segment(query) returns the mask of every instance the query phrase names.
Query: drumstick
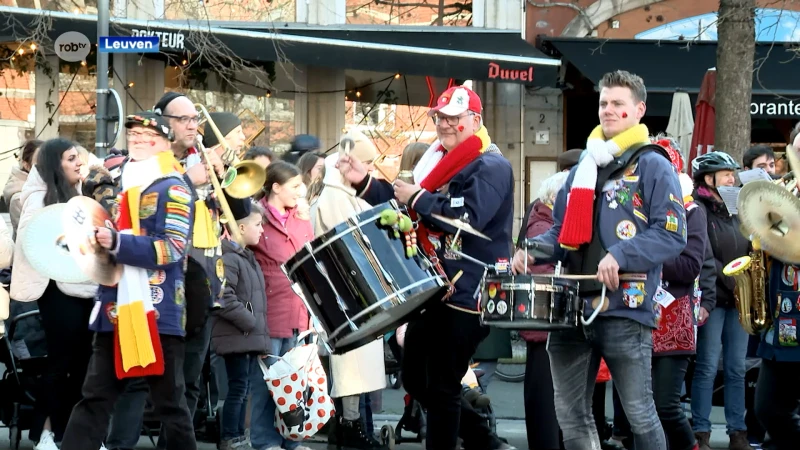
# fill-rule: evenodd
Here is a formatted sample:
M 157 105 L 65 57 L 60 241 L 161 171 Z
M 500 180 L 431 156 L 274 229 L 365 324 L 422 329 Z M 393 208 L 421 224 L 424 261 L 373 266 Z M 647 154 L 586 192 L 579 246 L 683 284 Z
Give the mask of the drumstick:
M 451 284 L 454 285 L 463 274 L 463 270 L 459 270 L 456 275 L 455 275 L 451 281 Z
M 625 281 L 645 281 L 647 278 L 647 274 L 641 273 L 626 273 L 619 275 L 619 279 Z M 551 275 L 555 278 L 560 278 L 574 280 L 597 280 L 597 275 L 575 275 Z

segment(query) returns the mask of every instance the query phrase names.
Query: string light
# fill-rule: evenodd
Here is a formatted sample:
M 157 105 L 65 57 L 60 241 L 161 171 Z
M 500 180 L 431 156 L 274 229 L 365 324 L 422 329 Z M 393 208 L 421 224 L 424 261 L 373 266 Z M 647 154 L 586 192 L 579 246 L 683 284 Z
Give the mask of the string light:
M 35 43 L 31 43 L 30 45 L 30 49 L 33 51 L 35 51 L 37 47 Z
M 188 64 L 188 60 L 187 59 L 183 59 L 182 61 L 182 65 L 184 65 Z
M 399 73 L 395 74 L 394 78 L 397 79 L 398 79 L 402 76 L 400 75 L 402 74 Z
M 81 66 L 86 67 L 87 65 L 86 61 L 81 61 Z
M 134 87 L 134 82 L 129 82 L 127 85 L 128 88 L 130 88 Z
M 361 97 L 361 93 L 360 91 L 356 91 L 356 97 L 359 98 Z
M 18 52 L 21 56 L 22 55 L 24 54 L 24 50 L 23 48 L 19 48 Z
M 267 98 L 270 98 L 271 96 L 271 91 L 269 90 L 267 90 L 266 95 Z

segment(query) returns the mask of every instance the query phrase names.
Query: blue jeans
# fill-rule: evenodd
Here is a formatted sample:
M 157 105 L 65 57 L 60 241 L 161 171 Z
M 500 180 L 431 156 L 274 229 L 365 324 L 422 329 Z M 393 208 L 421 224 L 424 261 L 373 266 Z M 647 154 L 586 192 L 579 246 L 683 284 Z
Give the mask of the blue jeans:
M 746 369 L 745 362 L 749 336 L 740 325 L 738 311 L 734 308 L 718 308 L 711 311 L 706 323 L 698 328 L 697 356 L 691 391 L 691 409 L 693 421 L 693 431 L 698 432 L 711 432 L 711 423 L 709 419 L 712 408 L 713 385 L 717 372 L 721 353 L 723 360 L 724 384 L 724 407 L 728 434 L 746 430 L 745 419 L 745 377 Z
M 554 385 L 556 414 L 563 433 L 564 446 L 568 450 L 600 450 L 600 441 L 592 411 L 592 398 L 601 357 L 605 360 L 617 388 L 623 407 L 630 420 L 637 450 L 667 450 L 665 436 L 657 414 L 653 396 L 651 375 L 652 341 L 652 329 L 630 319 L 611 317 L 598 317 L 591 325 L 571 330 L 550 333 L 547 346 Z
M 222 410 L 221 420 L 222 424 L 221 437 L 223 441 L 245 436 L 245 422 L 247 403 L 247 395 L 249 390 L 251 379 L 253 373 L 261 373 L 258 363 L 258 354 L 230 354 L 224 356 L 225 368 L 228 382 L 226 395 Z
M 261 450 L 272 447 L 280 447 L 286 450 L 293 450 L 301 443 L 286 439 L 277 431 L 275 417 L 276 406 L 270 395 L 261 370 L 259 367 L 251 375 L 251 386 L 252 400 L 250 436 L 251 446 L 257 450 Z M 270 354 L 282 356 L 296 345 L 297 341 L 296 337 L 290 338 L 271 338 Z M 268 366 L 275 362 L 276 358 L 268 358 L 266 362 Z

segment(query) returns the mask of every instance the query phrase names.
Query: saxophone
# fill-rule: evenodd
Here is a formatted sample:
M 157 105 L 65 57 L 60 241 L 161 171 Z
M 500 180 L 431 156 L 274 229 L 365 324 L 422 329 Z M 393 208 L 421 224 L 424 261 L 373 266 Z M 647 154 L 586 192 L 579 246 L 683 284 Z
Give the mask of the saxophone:
M 738 258 L 730 262 L 723 270 L 724 275 L 733 277 L 736 285 L 734 293 L 736 307 L 739 313 L 740 322 L 744 330 L 751 335 L 758 335 L 772 324 L 772 319 L 770 315 L 766 299 L 765 282 L 766 271 L 763 252 L 758 244 L 758 240 L 754 238 L 753 243 L 754 250 L 749 255 Z

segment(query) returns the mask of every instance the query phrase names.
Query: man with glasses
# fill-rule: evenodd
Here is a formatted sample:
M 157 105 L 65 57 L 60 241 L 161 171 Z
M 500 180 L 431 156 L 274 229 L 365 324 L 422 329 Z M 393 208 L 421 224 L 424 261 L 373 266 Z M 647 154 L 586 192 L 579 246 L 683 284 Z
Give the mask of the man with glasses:
M 150 112 L 142 112 L 127 117 L 129 161 L 122 168 L 119 215 L 115 219 L 117 228 L 95 227 L 94 238 L 99 245 L 114 255 L 118 263 L 125 266 L 118 286 L 100 286 L 88 327 L 96 333 L 92 354 L 82 391 L 83 397 L 73 410 L 60 447 L 66 450 L 92 450 L 100 448 L 115 401 L 125 387 L 131 384 L 142 384 L 153 392 L 154 409 L 169 440 L 169 450 L 193 450 L 197 449 L 191 418 L 184 394 L 183 360 L 186 312 L 183 265 L 187 253 L 193 207 L 189 188 L 178 171 L 179 166 L 169 149 L 172 134 L 164 119 Z M 142 297 L 141 292 L 153 293 L 153 299 Z M 136 323 L 149 323 L 137 328 Z
M 169 91 L 156 104 L 154 110 L 156 114 L 167 118 L 174 134 L 172 152 L 185 169 L 184 178 L 191 187 L 195 208 L 195 219 L 200 223 L 209 224 L 209 228 L 192 226 L 191 244 L 185 270 L 187 310 L 185 354 L 183 372 L 186 385 L 186 399 L 190 412 L 194 417 L 201 389 L 201 374 L 209 348 L 211 329 L 208 314 L 211 308 L 219 307 L 218 300 L 222 293 L 224 274 L 219 236 L 222 230 L 219 221 L 220 213 L 216 201 L 207 188 L 210 181 L 205 159 L 195 147 L 200 117 L 192 101 L 184 95 Z M 110 434 L 107 444 L 110 449 L 132 449 L 136 447 L 141 433 L 144 411 L 149 390 L 147 384 L 132 382 L 127 385 L 115 407 Z M 225 195 L 233 214 L 249 210 L 249 199 L 236 199 Z M 206 155 L 218 177 L 223 177 L 225 166 L 215 151 L 208 151 Z M 162 431 L 156 448 L 166 449 L 166 439 Z M 204 215 L 205 219 L 198 217 Z
M 428 409 L 426 449 L 455 449 L 460 435 L 465 450 L 510 448 L 490 432 L 486 421 L 462 397 L 461 380 L 478 345 L 490 332 L 480 324 L 479 310 L 480 286 L 485 269 L 483 265 L 472 262 L 473 258 L 492 265 L 511 254 L 513 207 L 513 174 L 511 165 L 492 142 L 482 122 L 482 107 L 480 97 L 466 86 L 456 86 L 443 93 L 429 113 L 435 122 L 438 139 L 425 153 L 413 171 L 415 185 L 396 180 L 393 184 L 372 178 L 362 163 L 351 156 L 343 156 L 339 162 L 339 170 L 369 204 L 375 205 L 395 198 L 408 206 L 412 216 L 417 222 L 417 242 L 431 260 L 440 262 L 444 272 L 454 283 L 454 291 L 442 301 L 432 300 L 422 315 L 408 323 L 402 372 L 405 389 Z M 489 241 L 465 232 L 455 237 L 457 230 L 450 225 L 435 219 L 433 214 L 455 219 L 465 219 L 474 228 L 489 237 Z

